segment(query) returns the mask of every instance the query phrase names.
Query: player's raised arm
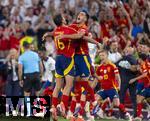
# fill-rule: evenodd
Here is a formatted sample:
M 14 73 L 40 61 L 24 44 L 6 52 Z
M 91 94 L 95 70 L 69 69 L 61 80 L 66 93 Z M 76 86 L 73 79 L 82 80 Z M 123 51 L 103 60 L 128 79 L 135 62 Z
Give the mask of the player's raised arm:
M 146 72 L 141 75 L 137 77 L 130 80 L 129 83 L 130 84 L 134 83 L 136 81 L 144 78 L 148 76 L 146 75 L 149 73 Z
M 58 39 L 62 39 L 66 38 L 74 40 L 82 38 L 85 34 L 84 32 L 79 32 L 81 33 L 73 34 L 67 34 L 59 35 L 55 38 L 58 40 Z
M 100 51 L 103 47 L 103 45 L 92 38 L 88 36 L 84 36 L 83 39 L 87 40 L 88 42 L 93 44 L 97 45 L 97 46 Z

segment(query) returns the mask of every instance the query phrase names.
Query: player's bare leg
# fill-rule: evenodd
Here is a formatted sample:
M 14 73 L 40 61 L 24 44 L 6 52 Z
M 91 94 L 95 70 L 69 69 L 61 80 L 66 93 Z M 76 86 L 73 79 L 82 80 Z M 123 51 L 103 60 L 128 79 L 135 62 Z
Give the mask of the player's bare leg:
M 100 95 L 96 94 L 95 96 L 98 104 L 99 104 L 100 108 L 98 111 L 97 113 L 96 111 L 97 116 L 102 119 L 104 118 L 105 109 L 107 109 L 102 107 L 103 105 L 101 105 L 105 102 L 104 101 Z M 104 107 L 105 107 L 106 106 L 104 106 Z
M 91 97 L 91 100 L 94 107 L 97 103 L 95 99 L 94 89 L 92 87 L 89 82 L 89 77 L 85 77 L 87 78 L 82 78 L 81 81 L 82 82 L 84 82 L 83 85 L 82 84 L 82 83 L 80 84 L 85 88 L 85 92 L 86 90 L 88 94 L 89 93 Z M 94 86 L 94 85 L 93 84 L 93 86 Z

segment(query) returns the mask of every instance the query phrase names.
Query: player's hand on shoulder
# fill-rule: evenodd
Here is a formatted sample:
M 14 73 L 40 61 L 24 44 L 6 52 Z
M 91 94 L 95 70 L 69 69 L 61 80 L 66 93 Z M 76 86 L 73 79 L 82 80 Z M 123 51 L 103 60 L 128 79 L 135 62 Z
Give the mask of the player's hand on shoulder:
M 56 40 L 59 40 L 65 38 L 65 36 L 63 35 L 58 35 L 57 37 L 56 35 Z
M 131 79 L 129 82 L 129 84 L 131 84 L 135 82 L 136 80 L 135 79 Z

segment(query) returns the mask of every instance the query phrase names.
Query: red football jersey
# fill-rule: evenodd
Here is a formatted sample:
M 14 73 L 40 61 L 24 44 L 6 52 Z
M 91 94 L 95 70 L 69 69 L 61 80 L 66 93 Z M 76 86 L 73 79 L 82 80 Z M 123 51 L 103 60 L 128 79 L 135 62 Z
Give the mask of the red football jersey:
M 71 39 L 65 38 L 61 40 L 56 40 L 56 36 L 63 34 L 65 35 L 70 34 L 76 34 L 77 32 L 73 29 L 67 26 L 60 26 L 62 27 L 57 27 L 54 32 L 54 37 L 57 53 L 57 54 L 61 54 L 66 56 L 67 57 L 73 57 L 75 53 L 75 48 L 73 43 Z
M 139 83 L 143 82 L 144 83 L 144 87 L 150 87 L 150 77 L 149 70 L 150 72 L 149 67 L 149 63 L 150 62 L 146 61 L 144 62 L 140 65 L 141 67 L 141 73 L 143 74 L 144 73 L 148 73 L 147 77 L 143 78 L 137 82 L 139 82 Z
M 74 44 L 76 46 L 75 53 L 77 54 L 79 54 L 84 55 L 82 54 L 88 55 L 89 54 L 88 43 L 86 40 L 82 39 L 78 40 L 76 40 Z M 77 33 L 81 32 L 85 32 L 85 35 L 89 36 L 88 35 L 88 29 L 86 25 L 83 25 L 81 26 L 77 24 L 73 24 L 71 25 L 69 26 L 77 31 L 79 32 Z
M 97 75 L 102 77 L 104 79 L 100 80 L 101 88 L 106 90 L 111 89 L 117 89 L 118 88 L 116 84 L 116 81 L 115 74 L 118 74 L 119 72 L 118 68 L 112 63 L 110 62 L 107 64 L 102 64 L 99 66 L 98 67 L 96 71 L 96 73 Z

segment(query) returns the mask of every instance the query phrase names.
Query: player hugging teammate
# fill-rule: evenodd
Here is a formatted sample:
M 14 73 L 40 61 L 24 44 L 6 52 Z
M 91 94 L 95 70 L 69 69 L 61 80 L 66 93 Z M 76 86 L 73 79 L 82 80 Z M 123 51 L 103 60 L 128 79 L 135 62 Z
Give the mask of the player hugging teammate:
M 63 15 L 59 14 L 55 16 L 54 21 L 57 27 L 55 29 L 53 33 L 56 48 L 57 52 L 55 67 L 55 82 L 56 84 L 52 96 L 52 103 L 51 110 L 53 120 L 58 121 L 58 112 L 60 112 L 63 117 L 72 121 L 85 121 L 84 117 L 89 121 L 94 121 L 94 118 L 96 115 L 102 118 L 108 104 L 110 107 L 109 111 L 107 116 L 111 117 L 113 112 L 113 107 L 117 107 L 124 115 L 126 119 L 131 120 L 131 116 L 126 110 L 124 105 L 119 102 L 119 96 L 118 92 L 120 88 L 120 83 L 121 81 L 118 69 L 113 63 L 108 60 L 108 55 L 107 50 L 104 49 L 102 45 L 91 38 L 88 31 L 87 22 L 89 17 L 87 11 L 81 11 L 78 15 L 75 23 L 70 25 L 66 25 L 65 19 Z M 96 67 L 96 71 L 94 71 L 94 68 L 91 63 L 92 63 L 89 55 L 88 42 L 96 44 L 99 51 L 98 53 L 101 60 L 101 64 Z M 138 101 L 138 117 L 141 117 L 142 102 L 144 98 L 149 96 L 149 84 L 148 87 L 146 86 L 137 99 Z M 148 68 L 142 77 L 143 79 L 150 72 L 148 67 L 149 63 L 147 61 L 147 68 Z M 101 88 L 95 94 L 94 90 L 97 84 L 99 84 Z M 140 78 L 138 77 L 130 82 L 132 83 Z M 59 92 L 63 92 L 61 98 L 59 96 Z M 49 34 L 45 34 L 44 37 L 45 37 Z M 149 83 L 149 77 L 148 80 Z

